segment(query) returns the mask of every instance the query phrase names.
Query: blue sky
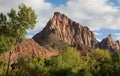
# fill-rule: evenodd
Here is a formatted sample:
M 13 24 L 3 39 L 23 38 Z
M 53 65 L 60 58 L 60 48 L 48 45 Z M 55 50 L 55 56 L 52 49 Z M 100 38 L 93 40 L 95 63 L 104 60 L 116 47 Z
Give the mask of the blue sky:
M 34 9 L 38 16 L 38 22 L 33 30 L 28 30 L 28 34 L 25 36 L 28 38 L 30 38 L 43 29 L 48 21 L 53 15 L 55 11 L 58 11 L 64 14 L 73 20 L 83 25 L 84 26 L 88 26 L 95 34 L 98 40 L 101 40 L 106 37 L 110 34 L 112 34 L 113 38 L 116 40 L 120 40 L 120 0 L 16 0 L 18 1 L 14 0 L 11 1 L 7 0 L 0 0 L 0 12 L 6 13 L 12 8 L 18 9 L 17 8 L 17 6 L 22 3 L 27 4 L 25 5 L 30 6 Z
M 109 34 L 113 34 L 112 35 L 115 40 L 120 40 L 120 30 L 118 30 L 106 29 L 102 28 L 102 29 L 94 31 L 92 32 L 95 32 L 96 37 L 97 35 L 98 40 L 103 40 L 101 39 L 106 38 Z M 56 7 L 62 5 L 66 5 L 66 2 L 69 0 L 45 0 L 45 1 L 50 3 L 56 6 Z M 108 4 L 112 5 L 114 7 L 120 8 L 120 0 L 108 0 L 108 2 L 107 0 Z M 113 26 L 115 26 L 114 24 Z M 120 26 L 120 25 L 119 24 L 119 26 Z
M 118 6 L 119 8 L 120 4 L 120 0 L 109 0 L 108 2 L 113 4 L 113 6 Z
M 119 34 L 120 32 L 120 30 L 117 30 L 105 29 L 104 28 L 97 31 L 94 31 L 98 39 L 101 40 L 106 37 L 110 34 L 112 34 L 113 38 L 117 40 L 118 38 L 119 40 L 119 36 L 117 39 L 117 34 Z M 49 2 L 56 6 L 65 5 L 68 0 L 46 0 L 46 2 Z M 118 8 L 120 7 L 120 3 L 119 0 L 109 0 L 108 3 L 115 7 L 119 7 Z M 113 24 L 113 26 L 114 26 L 114 25 Z
M 44 0 L 47 2 L 51 3 L 56 6 L 63 5 L 65 5 L 68 0 Z M 119 4 L 120 0 L 108 0 L 108 3 L 110 3 L 114 6 L 118 6 L 119 8 L 120 4 L 120 2 Z
M 51 3 L 56 6 L 63 5 L 65 5 L 68 0 L 44 0 L 47 2 Z

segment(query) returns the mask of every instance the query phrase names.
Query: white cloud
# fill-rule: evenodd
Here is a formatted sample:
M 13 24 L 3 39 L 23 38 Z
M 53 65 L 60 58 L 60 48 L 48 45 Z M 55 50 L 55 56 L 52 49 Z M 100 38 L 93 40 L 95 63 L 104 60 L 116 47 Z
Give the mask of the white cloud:
M 72 19 L 82 24 L 83 25 L 85 25 L 89 27 L 90 29 L 95 30 L 99 30 L 103 28 L 105 29 L 120 30 L 120 17 L 119 12 L 120 14 L 120 9 L 118 9 L 118 7 L 113 6 L 107 2 L 109 0 L 68 0 L 68 1 L 65 5 L 61 5 L 57 7 L 56 7 L 51 4 L 47 2 L 44 1 L 46 0 L 16 0 L 18 1 L 14 0 L 11 1 L 7 0 L 0 0 L 0 11 L 2 12 L 6 12 L 10 10 L 10 8 L 17 8 L 20 3 L 24 3 L 29 6 L 30 6 L 35 10 L 38 15 L 38 23 L 36 25 L 35 29 L 33 30 L 38 31 L 39 31 L 45 26 L 47 22 L 53 14 L 54 11 L 60 11 L 60 12 L 65 14 Z
M 100 43 L 102 40 L 98 38 L 97 39 Z
M 58 7 L 61 8 L 61 12 L 62 11 L 69 15 L 69 17 L 71 17 L 76 20 L 83 24 L 83 25 L 87 25 L 88 26 L 93 30 L 98 30 L 103 28 L 112 29 L 117 30 L 115 29 L 120 29 L 120 14 L 119 16 L 120 10 L 107 3 L 107 0 L 69 0 L 69 3 L 68 1 L 66 6 Z M 63 10 L 64 9 L 66 10 Z
M 24 37 L 28 38 L 32 38 L 34 36 L 30 35 L 27 35 Z
M 102 36 L 103 33 L 101 32 L 94 32 L 95 36 Z M 99 42 L 102 41 L 100 38 L 96 37 Z
M 38 16 L 38 23 L 36 25 L 34 30 L 41 30 L 46 24 L 46 23 L 50 17 L 51 16 L 49 12 L 50 12 L 53 7 L 50 3 L 48 3 L 43 0 L 16 0 L 18 1 L 14 0 L 11 1 L 7 0 L 0 0 L 0 11 L 6 14 L 7 14 L 7 11 L 8 13 L 11 8 L 17 9 L 20 4 L 23 3 L 27 5 L 27 6 L 31 6 L 35 11 Z
M 116 35 L 116 40 L 120 40 L 120 33 L 114 33 L 115 37 Z
M 99 32 L 95 32 L 93 33 L 97 36 L 100 35 L 98 36 L 102 35 L 101 31 L 99 34 Z

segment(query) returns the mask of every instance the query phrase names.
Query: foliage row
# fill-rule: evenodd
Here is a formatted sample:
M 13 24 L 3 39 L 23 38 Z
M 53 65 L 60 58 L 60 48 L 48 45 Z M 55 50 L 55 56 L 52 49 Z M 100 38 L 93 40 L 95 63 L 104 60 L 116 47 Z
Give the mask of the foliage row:
M 9 70 L 9 75 L 14 76 L 119 76 L 120 74 L 120 53 L 115 52 L 117 53 L 110 54 L 108 51 L 104 50 L 96 49 L 91 52 L 89 56 L 82 56 L 79 51 L 78 52 L 75 48 L 69 47 L 68 47 L 57 56 L 54 56 L 49 59 L 43 56 L 32 58 L 20 58 L 18 59 L 18 63 L 12 64 L 12 67 L 10 71 Z M 1 68 L 0 66 L 1 75 L 2 75 L 6 74 L 4 72 L 6 64 L 1 61 Z

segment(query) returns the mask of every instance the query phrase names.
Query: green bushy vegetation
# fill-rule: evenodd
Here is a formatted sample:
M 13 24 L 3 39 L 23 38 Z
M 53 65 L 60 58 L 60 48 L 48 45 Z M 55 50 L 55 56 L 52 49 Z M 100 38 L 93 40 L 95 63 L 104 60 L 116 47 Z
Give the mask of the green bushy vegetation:
M 15 48 L 13 47 L 18 43 L 19 43 L 24 40 L 26 34 L 28 29 L 33 29 L 34 26 L 36 22 L 36 18 L 37 18 L 35 13 L 32 9 L 31 7 L 26 7 L 23 3 L 21 6 L 20 4 L 18 11 L 16 11 L 13 9 L 7 14 L 9 15 L 5 15 L 2 13 L 0 13 L 0 55 L 3 55 L 4 52 L 8 51 L 10 55 L 9 57 L 9 61 L 7 62 L 3 61 L 1 57 L 0 60 L 0 76 L 42 76 L 120 76 L 120 52 L 109 53 L 107 50 L 96 49 L 92 50 L 90 54 L 86 56 L 81 55 L 81 54 L 76 48 L 70 47 L 66 47 L 69 45 L 64 44 L 63 46 L 63 42 L 59 41 L 61 42 L 52 41 L 52 43 L 50 42 L 52 44 L 49 44 L 51 47 L 61 49 L 62 51 L 56 56 L 54 56 L 49 59 L 43 56 L 35 57 L 34 58 L 32 57 L 27 58 L 23 57 L 18 58 L 18 59 L 17 63 L 13 63 L 10 67 L 10 61 L 12 53 Z M 49 39 L 47 44 L 46 42 L 44 45 L 48 44 L 49 43 Z
M 82 56 L 80 52 L 75 48 L 71 47 L 67 47 L 64 51 L 60 52 L 60 54 L 56 56 L 50 57 L 52 58 L 47 58 L 43 56 L 36 57 L 32 58 L 33 57 L 25 58 L 18 58 L 18 62 L 13 64 L 11 65 L 13 65 L 9 72 L 9 76 L 119 76 L 120 74 L 120 53 L 118 52 L 113 53 L 111 54 L 106 50 L 96 49 L 92 50 L 92 51 L 89 56 Z M 3 76 L 5 75 L 5 71 L 4 71 L 6 66 L 8 66 L 3 62 L 1 60 L 0 65 L 0 74 Z
M 46 46 L 48 46 L 52 48 L 60 51 L 64 50 L 67 46 L 70 46 L 68 44 L 60 40 L 55 40 L 48 38 L 49 39 L 45 39 L 40 41 L 40 45 L 41 45 L 47 49 Z

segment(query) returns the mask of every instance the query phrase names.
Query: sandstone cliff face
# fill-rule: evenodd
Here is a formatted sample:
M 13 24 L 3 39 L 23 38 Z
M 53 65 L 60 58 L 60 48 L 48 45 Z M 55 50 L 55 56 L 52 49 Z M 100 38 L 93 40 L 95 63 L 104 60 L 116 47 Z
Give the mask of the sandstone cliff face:
M 51 49 L 52 50 L 45 49 L 45 48 L 41 46 L 32 39 L 30 39 L 23 41 L 23 42 L 18 44 L 15 46 L 15 50 L 13 51 L 11 59 L 12 60 L 11 64 L 13 62 L 17 62 L 17 58 L 22 57 L 31 57 L 44 56 L 49 57 L 53 56 L 58 55 L 58 51 Z M 8 60 L 9 54 L 10 53 L 6 52 L 3 57 L 5 60 Z
M 49 57 L 53 55 L 56 55 L 57 54 L 57 50 L 55 53 L 55 50 L 51 50 L 45 49 L 45 48 L 41 46 L 32 39 L 29 39 L 25 41 L 17 45 L 16 44 L 15 51 L 13 52 L 20 53 L 28 53 L 26 54 L 30 53 L 35 54 L 33 55 L 37 56 L 41 55 Z
M 110 34 L 108 37 L 102 40 L 99 44 L 99 48 L 103 49 L 107 49 L 111 52 L 120 50 L 120 42 L 119 41 L 115 41 Z
M 73 21 L 63 14 L 59 13 L 60 12 L 55 12 L 53 18 L 50 19 L 46 26 L 40 33 L 36 34 L 33 38 L 36 42 L 41 43 L 41 41 L 44 41 L 46 39 L 50 39 L 58 41 L 62 41 L 70 45 L 76 45 L 80 44 L 85 45 L 91 47 L 93 47 L 93 49 L 98 42 L 96 38 L 95 37 L 94 33 L 91 31 L 90 30 L 88 27 L 84 26 L 80 25 L 82 24 L 77 23 L 74 21 Z

